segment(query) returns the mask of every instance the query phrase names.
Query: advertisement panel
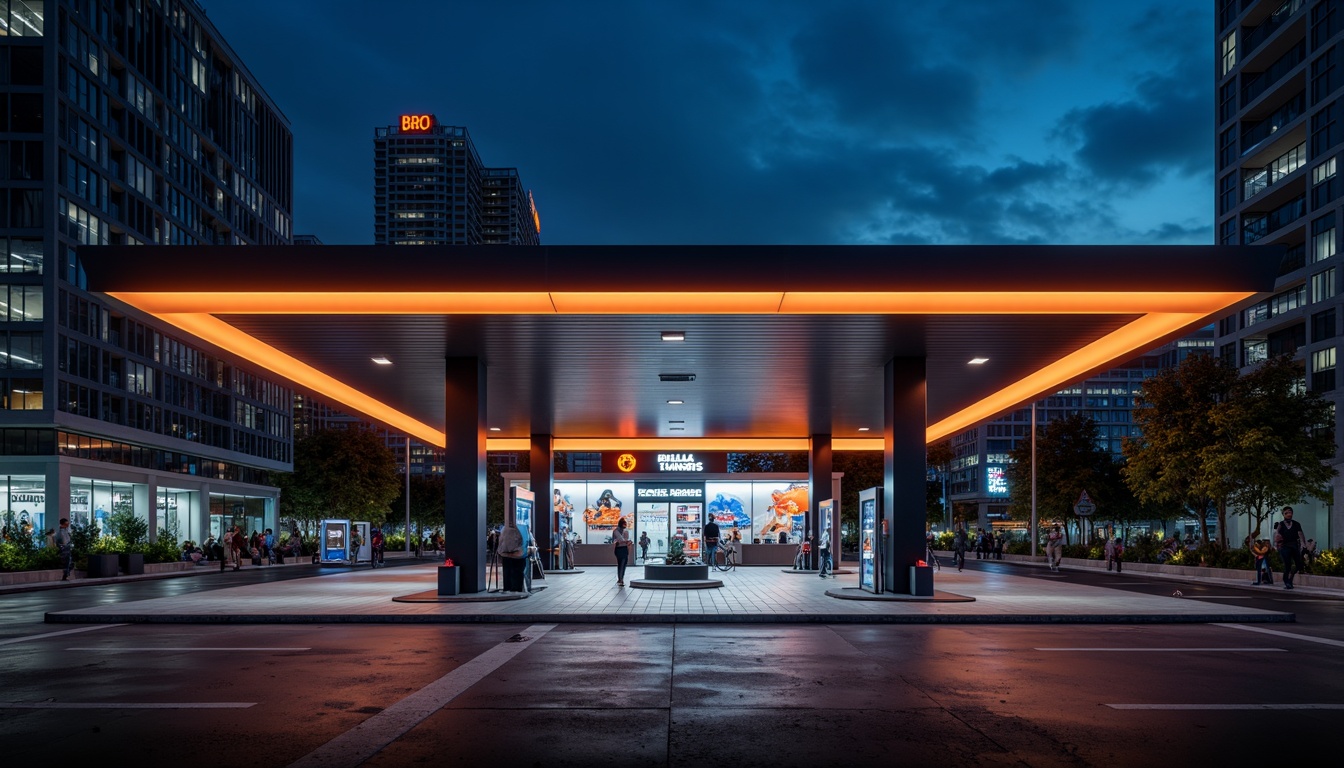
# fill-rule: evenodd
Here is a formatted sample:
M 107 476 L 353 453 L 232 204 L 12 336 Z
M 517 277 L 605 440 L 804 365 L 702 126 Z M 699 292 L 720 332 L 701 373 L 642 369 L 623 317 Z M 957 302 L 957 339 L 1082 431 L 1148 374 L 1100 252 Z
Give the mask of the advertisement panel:
M 321 533 L 321 561 L 326 562 L 344 562 L 347 558 L 347 550 L 349 539 L 349 530 L 350 522 L 346 520 L 336 520 L 328 519 L 321 521 L 320 527 Z
M 808 485 L 805 481 L 783 483 L 754 483 L 752 540 L 764 543 L 798 543 L 805 534 L 805 518 L 809 505 L 809 494 Z
M 753 538 L 753 523 L 750 512 L 753 487 L 751 483 L 742 482 L 732 483 L 708 482 L 706 486 L 706 512 L 715 519 L 725 537 L 750 543 Z
M 589 490 L 589 500 L 581 515 L 583 528 L 580 532 L 580 543 L 589 544 L 611 544 L 611 535 L 619 519 L 625 517 L 628 530 L 634 523 L 633 509 L 626 510 L 627 503 L 633 504 L 635 493 L 634 482 L 617 482 L 598 485 L 594 484 Z M 594 492 L 600 486 L 600 491 Z
M 512 510 L 515 524 L 522 536 L 524 552 L 528 550 L 534 543 L 532 538 L 533 522 L 533 512 L 535 495 L 530 490 L 518 487 L 514 487 L 513 492 Z
M 556 532 L 562 537 L 572 539 L 577 533 L 575 516 L 576 510 L 581 511 L 587 507 L 587 484 L 583 482 L 557 482 L 554 486 L 552 505 L 556 518 Z
M 859 509 L 860 573 L 859 588 L 876 593 L 881 588 L 877 582 L 878 564 L 877 560 L 880 543 L 878 536 L 879 515 L 878 498 L 879 488 L 872 488 L 860 492 Z

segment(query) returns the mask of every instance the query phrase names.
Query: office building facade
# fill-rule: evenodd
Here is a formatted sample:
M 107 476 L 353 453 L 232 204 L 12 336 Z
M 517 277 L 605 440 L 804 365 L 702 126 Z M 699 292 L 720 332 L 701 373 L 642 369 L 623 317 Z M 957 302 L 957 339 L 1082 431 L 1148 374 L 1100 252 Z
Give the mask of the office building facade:
M 1220 244 L 1278 246 L 1287 249 L 1275 290 L 1268 298 L 1218 323 L 1217 352 L 1227 364 L 1246 370 L 1273 355 L 1292 354 L 1303 363 L 1305 385 L 1338 406 L 1344 394 L 1344 382 L 1337 373 L 1341 315 L 1344 309 L 1339 283 L 1344 269 L 1338 245 L 1340 227 L 1344 225 L 1344 179 L 1339 175 L 1344 153 L 1344 0 L 1216 0 L 1216 231 Z M 1344 545 L 1344 515 L 1320 499 L 1297 505 L 1298 518 L 1317 540 Z M 1344 500 L 1344 478 L 1335 478 L 1334 498 Z M 1335 468 L 1343 470 L 1344 451 L 1337 450 Z M 1343 422 L 1337 419 L 1336 445 Z
M 404 115 L 397 125 L 375 128 L 374 199 L 376 245 L 479 245 L 483 244 L 540 245 L 540 222 L 532 196 L 524 187 L 515 168 L 485 168 L 465 127 L 441 125 L 433 115 Z
M 0 268 L 6 305 L 0 324 L 0 477 L 11 513 L 40 529 L 55 527 L 58 517 L 104 520 L 116 512 L 131 512 L 181 539 L 201 541 L 224 525 L 275 526 L 276 490 L 268 485 L 268 472 L 291 468 L 291 391 L 285 384 L 139 312 L 87 292 L 81 250 L 106 245 L 283 244 L 289 242 L 292 201 L 292 135 L 286 119 L 193 0 L 47 0 L 43 2 L 0 2 L 0 161 Z

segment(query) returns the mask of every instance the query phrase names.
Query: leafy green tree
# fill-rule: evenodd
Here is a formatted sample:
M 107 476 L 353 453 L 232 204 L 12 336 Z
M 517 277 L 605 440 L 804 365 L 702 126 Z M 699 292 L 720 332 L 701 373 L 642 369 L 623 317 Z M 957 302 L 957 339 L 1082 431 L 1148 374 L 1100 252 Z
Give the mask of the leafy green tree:
M 446 506 L 446 495 L 445 478 L 441 475 L 430 475 L 412 475 L 409 482 L 410 494 L 410 520 L 422 537 L 427 530 L 442 528 Z M 400 493 L 390 506 L 389 519 L 404 523 L 406 510 L 406 490 L 404 482 Z
M 790 472 L 809 472 L 808 454 L 804 452 L 745 452 L 743 453 L 730 453 L 728 457 L 728 467 L 730 472 L 745 473 Z
M 846 551 L 852 551 L 858 547 L 858 500 L 860 491 L 870 488 L 884 486 L 884 457 L 882 451 L 836 451 L 833 455 L 833 467 L 834 471 L 843 473 L 842 490 L 840 502 L 842 529 L 850 532 L 841 542 Z
M 303 522 L 306 527 L 325 517 L 363 520 L 382 525 L 387 519 L 390 503 L 400 492 L 401 481 L 392 453 L 374 432 L 361 429 L 344 430 L 319 430 L 296 440 L 294 448 L 294 472 L 274 478 L 282 491 L 280 506 L 282 515 Z
M 1214 411 L 1230 397 L 1237 378 L 1236 372 L 1209 355 L 1191 355 L 1174 368 L 1165 369 L 1144 382 L 1142 393 L 1136 397 L 1133 419 L 1142 432 L 1142 438 L 1126 439 L 1123 449 L 1126 459 L 1123 475 L 1126 483 L 1137 498 L 1150 506 L 1190 516 L 1199 524 L 1202 539 L 1208 543 L 1207 509 L 1214 508 L 1225 510 L 1230 488 L 1226 485 L 1227 475 L 1210 475 L 1206 466 L 1210 459 L 1228 450 L 1222 443 L 1227 433 L 1219 430 L 1214 421 Z
M 1035 452 L 1038 465 L 1036 474 L 1037 508 L 1040 521 L 1059 520 L 1066 523 L 1078 519 L 1072 508 L 1085 489 L 1100 509 L 1116 500 L 1107 496 L 1106 478 L 1113 471 L 1111 455 L 1098 446 L 1096 425 L 1091 419 L 1079 414 L 1071 414 L 1039 426 Z M 1007 469 L 1010 485 L 1010 514 L 1016 519 L 1029 519 L 1031 507 L 1032 446 L 1030 439 L 1019 442 L 1010 455 L 1013 462 Z
M 1331 501 L 1334 468 L 1325 463 L 1335 453 L 1333 408 L 1319 394 L 1302 386 L 1302 368 L 1287 355 L 1271 358 L 1236 381 L 1228 398 L 1215 409 L 1211 419 L 1220 440 L 1204 456 L 1204 468 L 1220 487 L 1227 488 L 1225 508 L 1250 518 L 1249 530 L 1259 531 L 1266 517 L 1283 505 L 1297 503 L 1309 495 Z M 1220 545 L 1227 548 L 1226 525 L 1220 526 Z
M 952 462 L 955 456 L 950 439 L 926 446 L 926 466 L 936 478 L 926 493 L 927 522 L 931 525 L 941 525 L 944 521 L 949 519 L 948 514 L 947 484 Z

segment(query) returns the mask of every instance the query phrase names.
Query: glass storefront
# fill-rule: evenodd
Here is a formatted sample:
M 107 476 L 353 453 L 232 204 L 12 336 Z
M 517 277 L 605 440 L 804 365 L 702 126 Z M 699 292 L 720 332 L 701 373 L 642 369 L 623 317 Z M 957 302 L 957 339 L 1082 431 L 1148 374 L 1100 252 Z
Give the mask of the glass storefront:
M 112 514 L 125 511 L 133 512 L 142 519 L 148 520 L 147 509 L 137 509 L 135 502 L 135 494 L 136 484 L 93 479 L 72 477 L 70 481 L 70 516 L 72 521 L 93 521 L 100 529 L 103 535 L 109 534 L 109 520 Z M 146 487 L 140 484 L 141 489 Z
M 264 531 L 266 527 L 265 522 L 269 499 L 262 497 L 211 493 L 209 500 L 210 510 L 208 535 L 219 537 L 224 529 L 237 525 L 248 536 L 254 531 Z
M 58 518 L 54 516 L 48 521 L 45 487 L 45 477 L 40 475 L 9 475 L 1 476 L 6 486 L 6 496 L 8 503 L 4 513 L 4 524 L 14 524 L 22 531 L 41 533 L 51 528 L 55 528 Z
M 200 514 L 200 492 L 170 488 L 159 488 L 156 502 L 159 524 L 162 529 L 180 541 L 189 540 L 199 543 L 205 539 L 202 535 L 203 520 Z

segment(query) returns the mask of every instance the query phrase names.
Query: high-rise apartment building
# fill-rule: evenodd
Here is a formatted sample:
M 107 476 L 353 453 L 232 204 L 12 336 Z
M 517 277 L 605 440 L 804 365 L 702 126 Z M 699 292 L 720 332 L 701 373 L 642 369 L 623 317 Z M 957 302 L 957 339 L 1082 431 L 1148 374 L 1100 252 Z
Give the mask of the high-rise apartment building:
M 283 244 L 291 239 L 292 135 L 286 119 L 193 0 L 11 0 L 0 3 L 0 214 L 0 474 L 9 511 L 40 529 L 54 527 L 57 518 L 88 519 L 129 511 L 184 538 L 202 540 L 222 525 L 275 526 L 276 490 L 268 485 L 267 471 L 290 469 L 292 392 L 283 382 L 125 307 L 87 293 L 79 249 L 108 244 Z
M 1339 283 L 1344 269 L 1337 244 L 1339 228 L 1344 224 L 1344 178 L 1338 174 L 1344 152 L 1344 0 L 1216 0 L 1216 222 L 1220 244 L 1268 244 L 1287 248 L 1274 295 L 1218 323 L 1217 353 L 1228 364 L 1245 369 L 1273 355 L 1291 353 L 1303 362 L 1305 385 L 1338 406 L 1344 394 L 1337 372 L 1341 313 L 1344 309 Z M 1344 544 L 1344 515 L 1321 500 L 1295 505 L 1299 519 L 1317 540 Z M 1344 478 L 1335 478 L 1335 499 L 1344 499 Z M 1344 463 L 1344 451 L 1337 450 L 1335 464 Z
M 473 245 L 488 244 L 539 245 L 540 224 L 532 196 L 523 186 L 515 168 L 485 168 L 465 127 L 441 125 L 433 115 L 404 115 L 398 125 L 375 129 L 374 199 L 376 244 L 407 245 Z

